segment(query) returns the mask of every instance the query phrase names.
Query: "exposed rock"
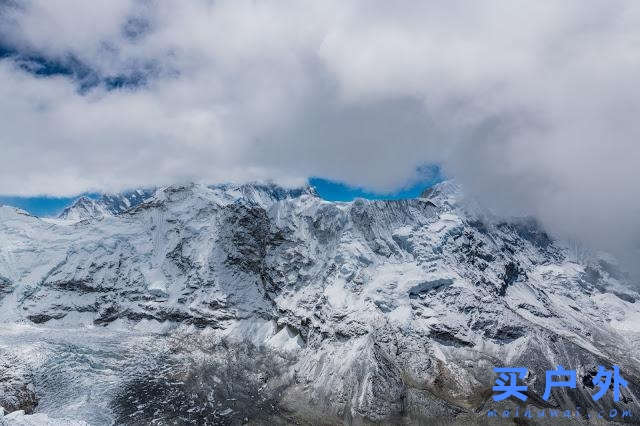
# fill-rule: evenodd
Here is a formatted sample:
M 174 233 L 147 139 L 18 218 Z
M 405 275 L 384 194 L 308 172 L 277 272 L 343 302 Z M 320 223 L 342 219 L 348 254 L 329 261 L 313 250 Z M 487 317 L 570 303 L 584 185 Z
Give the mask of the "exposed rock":
M 28 372 L 18 357 L 0 351 L 0 406 L 4 409 L 5 413 L 10 413 L 20 410 L 27 414 L 31 414 L 39 403 L 35 393 L 35 389 L 31 382 Z

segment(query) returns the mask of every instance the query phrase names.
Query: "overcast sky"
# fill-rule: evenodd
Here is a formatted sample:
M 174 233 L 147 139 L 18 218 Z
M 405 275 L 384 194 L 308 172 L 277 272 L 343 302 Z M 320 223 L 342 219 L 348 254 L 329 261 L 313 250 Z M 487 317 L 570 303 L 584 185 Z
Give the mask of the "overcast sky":
M 394 191 L 420 180 L 425 165 L 438 164 L 445 175 L 455 177 L 469 191 L 504 213 L 525 212 L 537 216 L 550 230 L 622 247 L 637 248 L 640 214 L 640 1 L 366 1 L 120 0 L 98 1 L 64 0 L 0 0 L 0 195 L 66 195 L 191 180 L 209 182 L 269 179 L 288 184 L 305 183 L 310 176 L 320 176 L 375 191 Z

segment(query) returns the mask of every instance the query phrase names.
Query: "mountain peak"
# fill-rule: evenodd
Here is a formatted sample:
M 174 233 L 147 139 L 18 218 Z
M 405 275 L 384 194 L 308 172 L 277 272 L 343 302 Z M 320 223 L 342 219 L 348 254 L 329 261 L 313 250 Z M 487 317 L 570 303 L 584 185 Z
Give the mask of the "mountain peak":
M 117 194 L 104 194 L 98 199 L 93 199 L 86 196 L 82 196 L 75 200 L 73 204 L 63 210 L 63 211 L 57 218 L 72 221 L 78 221 L 93 218 L 98 218 L 106 216 L 115 216 L 138 205 L 149 198 L 154 194 L 155 190 L 149 189 L 138 189 L 136 190 L 128 191 Z
M 72 205 L 64 209 L 62 213 L 57 218 L 72 221 L 77 221 L 104 216 L 106 212 L 104 208 L 97 201 L 85 196 L 82 196 L 76 199 Z
M 462 197 L 462 187 L 453 180 L 446 180 L 426 189 L 421 193 L 420 198 L 426 198 L 432 200 L 439 200 L 445 202 L 454 203 Z

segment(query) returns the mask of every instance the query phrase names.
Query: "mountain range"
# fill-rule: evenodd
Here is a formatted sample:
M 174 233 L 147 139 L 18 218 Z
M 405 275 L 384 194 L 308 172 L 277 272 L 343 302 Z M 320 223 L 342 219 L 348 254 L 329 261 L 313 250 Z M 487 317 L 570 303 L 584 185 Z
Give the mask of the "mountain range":
M 640 411 L 640 295 L 632 277 L 624 273 L 612 256 L 552 238 L 533 218 L 499 218 L 484 208 L 452 180 L 431 187 L 417 199 L 332 202 L 321 199 L 311 187 L 286 188 L 271 184 L 215 185 L 186 184 L 76 201 L 56 219 L 42 219 L 12 207 L 0 206 L 0 322 L 64 326 L 110 327 L 116 324 L 175 324 L 195 330 L 209 330 L 213 337 L 251 344 L 283 355 L 290 361 L 281 375 L 290 378 L 274 402 L 301 424 L 322 418 L 325 423 L 414 422 L 444 419 L 472 422 L 485 418 L 488 411 L 529 407 L 564 409 Z M 512 400 L 494 403 L 491 397 L 495 378 L 493 367 L 526 366 L 527 404 Z M 628 383 L 618 403 L 609 396 L 594 402 L 592 380 L 600 364 L 609 367 L 617 364 Z M 542 400 L 546 371 L 560 365 L 577 371 L 577 389 L 556 389 L 548 401 Z M 229 423 L 243 420 L 241 413 L 226 418 Z

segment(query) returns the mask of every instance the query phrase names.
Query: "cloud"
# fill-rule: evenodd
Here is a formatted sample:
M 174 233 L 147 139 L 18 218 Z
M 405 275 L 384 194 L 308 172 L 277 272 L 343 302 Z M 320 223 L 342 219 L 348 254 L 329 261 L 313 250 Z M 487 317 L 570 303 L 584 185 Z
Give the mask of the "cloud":
M 374 190 L 391 192 L 418 179 L 421 165 L 436 163 L 488 204 L 505 213 L 528 212 L 538 217 L 550 230 L 604 245 L 632 248 L 640 236 L 640 184 L 636 170 L 640 160 L 640 84 L 640 4 L 631 1 L 595 2 L 390 2 L 378 1 L 196 1 L 117 0 L 98 4 L 67 0 L 16 0 L 0 3 L 0 44 L 8 53 L 0 62 L 0 171 L 0 193 L 66 195 L 91 190 L 110 190 L 182 180 L 215 181 L 270 179 L 286 183 L 301 183 L 311 176 L 321 176 Z M 35 73 L 33 68 L 42 62 L 67 65 L 68 73 Z

